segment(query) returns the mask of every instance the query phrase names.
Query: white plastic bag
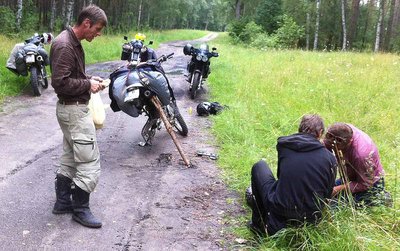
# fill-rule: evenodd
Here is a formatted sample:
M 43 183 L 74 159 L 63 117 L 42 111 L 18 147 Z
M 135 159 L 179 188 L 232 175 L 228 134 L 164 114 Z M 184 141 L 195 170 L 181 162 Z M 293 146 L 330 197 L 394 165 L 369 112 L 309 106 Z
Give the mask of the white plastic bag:
M 96 128 L 97 129 L 103 128 L 106 115 L 105 112 L 104 104 L 103 103 L 99 92 L 95 93 L 92 93 L 89 102 L 88 106 L 90 111 L 92 115 L 93 121 Z

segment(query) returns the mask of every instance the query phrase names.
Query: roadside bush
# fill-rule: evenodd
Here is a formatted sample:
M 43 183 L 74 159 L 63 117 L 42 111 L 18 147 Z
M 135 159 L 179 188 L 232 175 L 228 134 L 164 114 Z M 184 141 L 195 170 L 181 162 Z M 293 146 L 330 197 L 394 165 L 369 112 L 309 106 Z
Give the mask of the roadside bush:
M 271 36 L 266 33 L 260 33 L 249 46 L 254 47 L 260 49 L 265 50 L 269 48 L 278 48 L 279 46 L 279 41 L 277 37 L 272 35 L 273 36 Z
M 254 41 L 259 35 L 264 33 L 263 30 L 263 28 L 259 25 L 257 25 L 254 21 L 250 21 L 252 22 L 247 23 L 244 29 L 240 35 L 239 36 L 240 40 L 245 43 L 250 43 Z
M 245 18 L 241 18 L 243 19 L 233 21 L 228 25 L 227 30 L 229 34 L 229 35 L 233 40 L 236 43 L 240 43 L 241 41 L 240 36 L 243 32 L 246 26 L 249 21 Z
M 283 48 L 293 48 L 291 49 L 297 48 L 299 40 L 305 36 L 304 28 L 299 26 L 292 18 L 286 15 L 283 15 L 281 24 L 279 22 L 280 27 L 278 28 L 274 34 L 274 35 L 277 39 L 280 47 Z
M 238 42 L 248 43 L 252 47 L 263 49 L 271 48 L 288 49 L 293 49 L 297 48 L 299 40 L 304 37 L 304 28 L 296 24 L 296 22 L 290 16 L 283 15 L 281 18 L 282 22 L 279 23 L 280 26 L 273 34 L 269 35 L 268 33 L 264 32 L 262 26 L 259 25 L 252 21 L 246 24 L 245 26 L 237 36 L 236 38 Z

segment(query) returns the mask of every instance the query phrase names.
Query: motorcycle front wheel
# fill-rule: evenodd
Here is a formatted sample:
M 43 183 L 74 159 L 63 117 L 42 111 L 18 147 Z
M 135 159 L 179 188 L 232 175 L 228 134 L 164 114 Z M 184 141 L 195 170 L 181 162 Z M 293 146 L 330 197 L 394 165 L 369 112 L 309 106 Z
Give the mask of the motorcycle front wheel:
M 43 80 L 41 71 L 36 67 L 34 66 L 33 65 L 30 69 L 30 81 L 34 96 L 41 96 L 41 91 L 42 85 L 41 83 Z
M 192 81 L 191 84 L 190 95 L 191 99 L 195 99 L 196 95 L 201 79 L 201 73 L 197 71 L 195 73 L 194 71 L 191 81 Z

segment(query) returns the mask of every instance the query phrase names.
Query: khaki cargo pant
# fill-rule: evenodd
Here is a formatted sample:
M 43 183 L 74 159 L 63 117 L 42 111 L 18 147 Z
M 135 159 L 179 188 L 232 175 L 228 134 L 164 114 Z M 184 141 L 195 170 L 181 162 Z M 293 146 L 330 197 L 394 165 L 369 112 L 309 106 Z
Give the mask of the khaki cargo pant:
M 71 178 L 76 185 L 87 192 L 91 193 L 97 185 L 100 173 L 100 156 L 96 138 L 96 133 L 93 121 L 87 105 L 82 104 L 76 105 L 64 105 L 57 102 L 56 111 L 57 119 L 64 136 L 63 139 L 63 153 L 61 157 L 61 165 L 57 173 L 65 176 Z

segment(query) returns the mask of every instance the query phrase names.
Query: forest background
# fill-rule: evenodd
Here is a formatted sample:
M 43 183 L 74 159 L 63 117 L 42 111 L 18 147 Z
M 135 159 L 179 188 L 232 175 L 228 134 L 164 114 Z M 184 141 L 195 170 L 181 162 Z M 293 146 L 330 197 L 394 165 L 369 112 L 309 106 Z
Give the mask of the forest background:
M 109 19 L 109 26 L 105 33 L 117 33 L 135 30 L 155 29 L 159 30 L 172 29 L 194 29 L 218 31 L 229 31 L 237 43 L 244 43 L 249 46 L 263 49 L 272 48 L 298 48 L 308 50 L 343 50 L 400 52 L 400 0 L 247 0 L 98 0 L 0 0 L 0 33 L 10 36 L 24 32 L 52 32 L 57 33 L 73 22 L 82 7 L 92 3 L 97 5 L 104 9 Z

